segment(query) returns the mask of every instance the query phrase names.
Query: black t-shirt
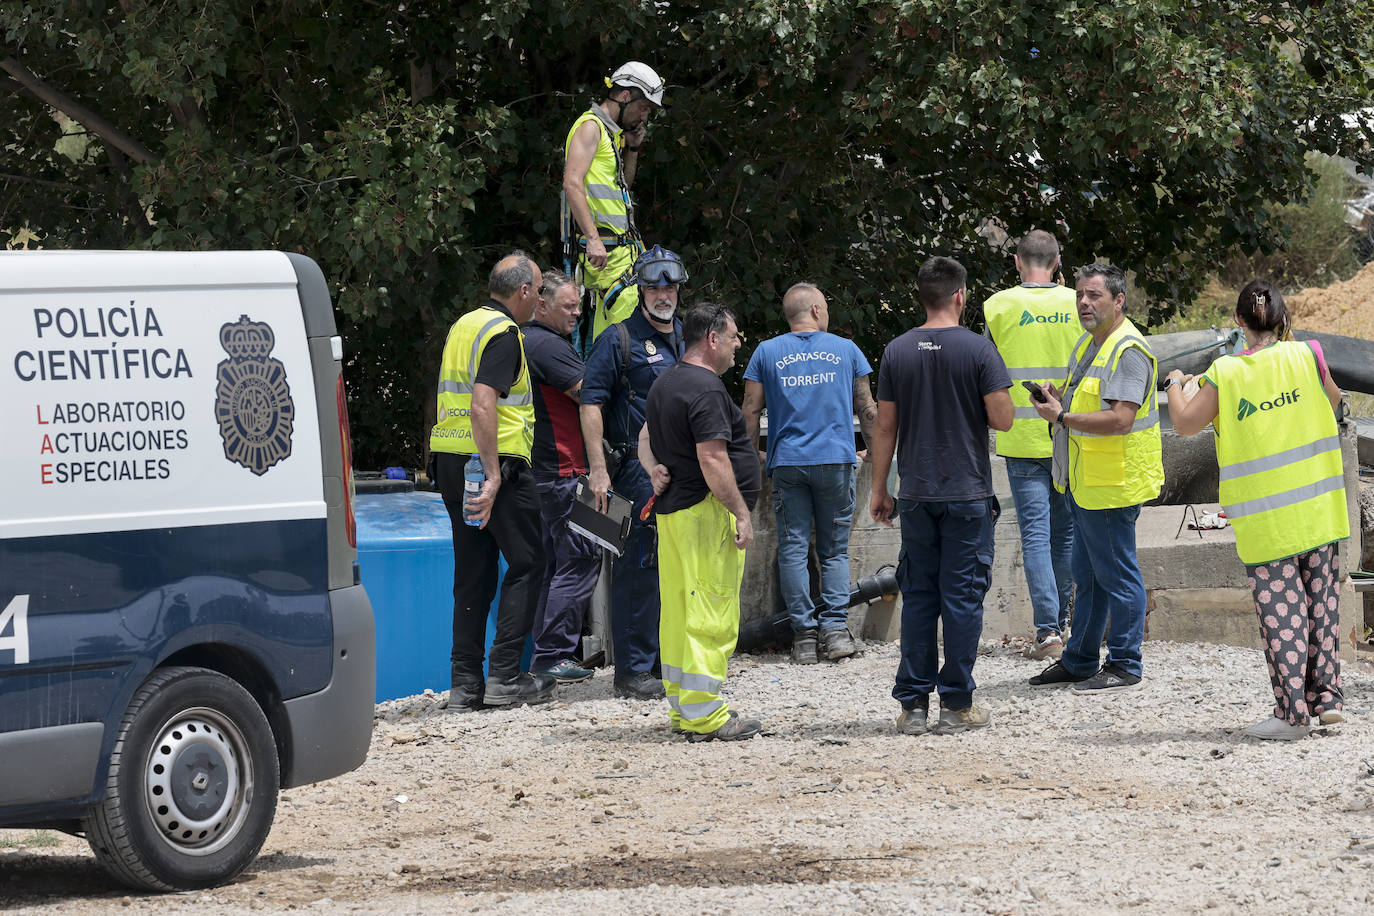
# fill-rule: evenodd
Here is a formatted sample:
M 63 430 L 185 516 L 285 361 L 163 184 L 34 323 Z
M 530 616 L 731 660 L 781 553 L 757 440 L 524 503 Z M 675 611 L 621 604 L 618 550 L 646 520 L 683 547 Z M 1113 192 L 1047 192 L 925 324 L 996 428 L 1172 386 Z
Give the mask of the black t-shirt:
M 531 463 L 536 479 L 545 480 L 588 473 L 580 427 L 578 401 L 564 393 L 582 381 L 583 363 L 576 353 L 570 340 L 537 320 L 524 325 L 524 352 L 529 368 L 534 397 L 535 429 Z
M 715 372 L 699 366 L 678 362 L 656 379 L 649 392 L 646 408 L 651 447 L 656 458 L 667 466 L 671 475 L 669 487 L 656 503 L 658 513 L 664 514 L 691 507 L 705 498 L 710 492 L 697 458 L 696 444 L 724 439 L 738 487 L 747 506 L 752 509 L 761 488 L 761 469 L 756 450 L 747 435 L 743 413 L 730 398 L 727 390 Z
M 900 478 L 900 498 L 921 501 L 959 501 L 979 499 L 993 495 L 985 395 L 1011 386 L 1010 375 L 994 343 L 962 327 L 928 329 L 914 328 L 892 341 L 885 350 L 879 371 L 878 400 L 896 403 L 898 418 L 897 465 Z
M 489 341 L 481 354 L 474 383 L 484 384 L 497 390 L 500 396 L 507 396 L 519 373 L 522 356 L 521 346 L 517 328 L 511 327 Z M 499 302 L 491 299 L 486 305 L 513 319 L 510 312 Z

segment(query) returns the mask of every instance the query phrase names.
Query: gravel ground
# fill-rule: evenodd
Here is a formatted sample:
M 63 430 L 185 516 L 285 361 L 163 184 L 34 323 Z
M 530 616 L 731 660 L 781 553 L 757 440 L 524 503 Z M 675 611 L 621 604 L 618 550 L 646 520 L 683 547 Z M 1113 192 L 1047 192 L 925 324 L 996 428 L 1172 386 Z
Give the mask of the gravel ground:
M 985 648 L 977 666 L 978 702 L 994 712 L 992 728 L 957 736 L 901 736 L 892 727 L 897 706 L 889 697 L 897 646 L 869 643 L 864 656 L 831 666 L 793 667 L 777 654 L 734 659 L 726 693 L 743 713 L 764 718 L 765 735 L 744 743 L 690 744 L 668 734 L 665 705 L 612 699 L 609 672 L 561 691 L 558 702 L 541 707 L 457 716 L 440 708 L 443 695 L 403 699 L 380 706 L 370 757 L 360 770 L 332 782 L 286 791 L 262 856 L 235 885 L 210 891 L 164 896 L 129 895 L 105 877 L 79 839 L 0 830 L 0 909 L 43 913 L 313 911 L 530 913 L 567 909 L 609 914 L 843 911 L 1025 914 L 1143 912 L 1374 912 L 1374 677 L 1367 661 L 1345 666 L 1348 722 L 1292 744 L 1243 741 L 1239 729 L 1269 714 L 1267 677 L 1258 650 L 1151 642 L 1146 647 L 1147 681 L 1138 689 L 1105 697 L 1028 689 L 1024 680 L 1041 666 L 1021 658 L 1014 642 Z

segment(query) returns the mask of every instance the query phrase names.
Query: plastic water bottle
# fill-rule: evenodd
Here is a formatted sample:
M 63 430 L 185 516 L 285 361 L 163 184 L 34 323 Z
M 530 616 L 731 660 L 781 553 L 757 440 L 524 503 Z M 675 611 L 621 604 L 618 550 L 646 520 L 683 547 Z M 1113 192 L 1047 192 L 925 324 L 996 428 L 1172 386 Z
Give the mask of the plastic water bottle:
M 479 496 L 486 477 L 484 467 L 479 455 L 473 454 L 465 465 L 464 472 L 464 521 L 468 526 L 477 527 L 481 525 L 481 520 L 474 516 L 469 508 L 471 500 Z

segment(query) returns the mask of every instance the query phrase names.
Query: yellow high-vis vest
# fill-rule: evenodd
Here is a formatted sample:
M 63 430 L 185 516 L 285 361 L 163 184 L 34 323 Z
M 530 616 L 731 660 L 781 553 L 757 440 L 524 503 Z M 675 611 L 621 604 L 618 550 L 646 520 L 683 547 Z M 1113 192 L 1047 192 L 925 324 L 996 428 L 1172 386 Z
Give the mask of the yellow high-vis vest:
M 463 315 L 450 329 L 443 353 L 438 386 L 437 421 L 431 433 L 430 451 L 460 454 L 476 454 L 478 450 L 473 436 L 470 416 L 474 381 L 485 349 L 495 337 L 513 327 L 520 333 L 517 325 L 509 316 L 491 306 L 482 306 Z M 523 356 L 523 335 L 520 339 L 522 355 L 517 376 L 509 392 L 497 400 L 497 444 L 499 455 L 530 461 L 534 434 L 535 414 L 527 364 Z
M 1069 489 L 1076 504 L 1085 509 L 1096 510 L 1138 505 L 1157 497 L 1164 481 L 1156 388 L 1157 362 L 1138 330 L 1129 319 L 1123 318 L 1121 325 L 1104 341 L 1090 366 L 1085 370 L 1068 409 L 1070 413 L 1097 412 L 1109 406 L 1101 399 L 1101 386 L 1110 377 L 1123 353 L 1133 346 L 1146 355 L 1152 366 L 1145 401 L 1136 413 L 1131 430 L 1126 435 L 1107 435 L 1087 433 L 1070 428 L 1068 432 L 1068 469 Z M 1070 368 L 1076 365 L 1091 343 L 1091 335 L 1085 334 L 1074 348 Z
M 574 134 L 582 124 L 592 121 L 598 125 L 599 137 L 595 153 L 584 179 L 584 188 L 587 202 L 595 224 L 603 236 L 622 236 L 630 230 L 629 216 L 625 191 L 621 183 L 618 155 L 624 144 L 622 130 L 607 120 L 594 108 L 579 117 L 572 126 L 565 141 L 565 159 Z
M 1257 565 L 1300 554 L 1350 536 L 1340 442 L 1335 416 L 1325 395 L 1312 349 L 1303 342 L 1279 342 L 1253 354 L 1220 357 L 1204 375 L 1218 389 L 1219 411 L 1214 423 L 1220 478 L 1220 501 L 1235 532 L 1237 551 L 1243 563 Z
M 1023 285 L 996 292 L 985 301 L 984 311 L 987 328 L 1009 371 L 1013 383 L 1010 393 L 1015 410 L 1012 429 L 996 432 L 996 453 L 1005 457 L 1026 458 L 1048 458 L 1053 453 L 1048 423 L 1035 411 L 1029 392 L 1019 382 L 1034 381 L 1042 386 L 1062 380 L 1064 367 L 1082 331 L 1076 313 L 1076 295 L 1073 289 L 1057 285 L 1041 287 Z

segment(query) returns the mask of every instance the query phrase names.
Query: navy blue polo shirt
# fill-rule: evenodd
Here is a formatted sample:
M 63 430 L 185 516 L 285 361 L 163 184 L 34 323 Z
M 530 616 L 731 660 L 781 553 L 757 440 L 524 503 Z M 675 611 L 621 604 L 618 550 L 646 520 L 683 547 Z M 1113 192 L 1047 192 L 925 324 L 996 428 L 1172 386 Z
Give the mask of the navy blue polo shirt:
M 652 326 L 640 307 L 623 322 L 629 332 L 630 348 L 627 370 L 630 392 L 617 390 L 620 371 L 619 334 L 616 325 L 609 326 L 594 342 L 586 363 L 580 402 L 585 405 L 610 405 L 605 424 L 605 436 L 612 444 L 636 446 L 645 418 L 645 402 L 654 380 L 679 360 L 683 352 L 681 320 L 675 319 L 672 334 L 664 334 Z

